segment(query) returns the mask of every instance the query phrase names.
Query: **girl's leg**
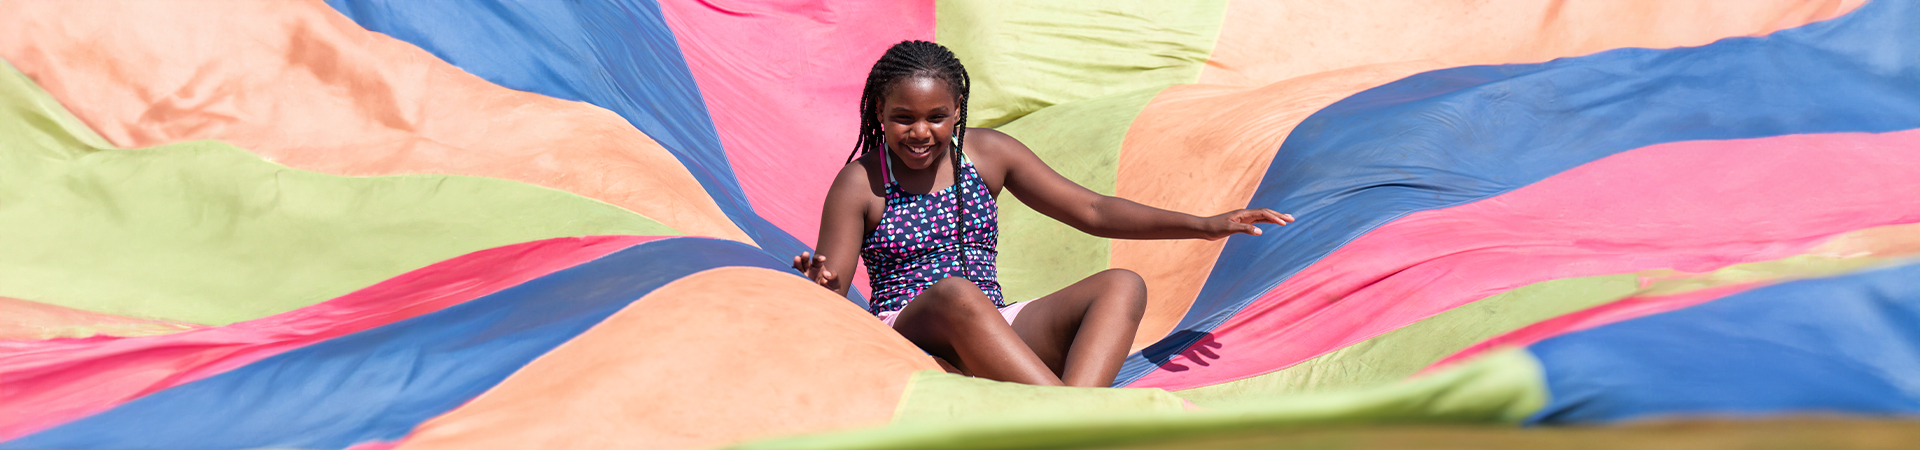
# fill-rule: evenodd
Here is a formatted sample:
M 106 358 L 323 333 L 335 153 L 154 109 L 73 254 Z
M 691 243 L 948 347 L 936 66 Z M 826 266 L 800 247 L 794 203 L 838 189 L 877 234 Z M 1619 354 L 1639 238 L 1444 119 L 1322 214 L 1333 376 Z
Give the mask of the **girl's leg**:
M 1062 385 L 1059 377 L 1044 364 L 1006 321 L 993 304 L 977 286 L 964 278 L 952 277 L 942 280 L 929 287 L 908 304 L 895 319 L 894 329 L 929 353 L 944 359 L 963 371 L 979 377 L 1035 385 Z
M 1126 269 L 1111 269 L 1094 275 L 1050 295 L 1034 300 L 1019 313 L 1013 325 L 1015 331 L 1042 361 L 1069 386 L 1110 387 L 1132 343 L 1145 309 L 1147 287 L 1140 276 Z

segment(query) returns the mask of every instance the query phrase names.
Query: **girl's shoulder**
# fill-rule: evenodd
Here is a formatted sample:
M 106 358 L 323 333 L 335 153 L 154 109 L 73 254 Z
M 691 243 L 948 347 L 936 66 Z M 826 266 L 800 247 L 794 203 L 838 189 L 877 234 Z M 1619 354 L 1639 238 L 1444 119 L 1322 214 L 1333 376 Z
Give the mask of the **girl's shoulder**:
M 879 157 L 884 157 L 878 152 L 872 152 L 858 157 L 844 165 L 837 174 L 829 190 L 829 202 L 838 197 L 870 198 L 885 196 L 885 181 L 883 173 L 879 166 L 883 162 Z
M 982 178 L 987 181 L 993 192 L 997 194 L 1011 168 L 1019 162 L 1032 157 L 1032 152 L 1015 138 L 997 130 L 981 128 L 968 128 L 964 144 L 966 157 Z
M 968 128 L 966 133 L 965 152 L 971 160 L 978 160 L 984 158 L 991 160 L 1003 159 L 1004 154 L 1010 150 L 1026 148 L 1019 141 L 1011 136 L 997 130 L 985 128 Z

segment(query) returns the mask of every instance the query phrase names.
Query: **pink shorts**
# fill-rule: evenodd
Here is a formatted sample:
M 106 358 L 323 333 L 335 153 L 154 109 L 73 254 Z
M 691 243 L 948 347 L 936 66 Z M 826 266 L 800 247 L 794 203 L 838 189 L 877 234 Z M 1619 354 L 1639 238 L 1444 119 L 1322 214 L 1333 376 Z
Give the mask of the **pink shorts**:
M 1011 325 L 1014 321 L 1017 315 L 1024 307 L 1033 302 L 1031 301 L 1017 303 L 1000 308 L 999 311 L 1007 323 Z M 896 310 L 879 313 L 877 317 L 885 323 L 889 328 L 893 326 L 900 311 Z

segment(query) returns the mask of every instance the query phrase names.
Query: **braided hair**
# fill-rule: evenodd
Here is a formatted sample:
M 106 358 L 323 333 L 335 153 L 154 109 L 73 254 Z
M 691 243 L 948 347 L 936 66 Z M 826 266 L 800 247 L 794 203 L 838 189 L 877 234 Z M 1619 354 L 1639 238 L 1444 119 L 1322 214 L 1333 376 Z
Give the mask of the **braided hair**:
M 956 242 L 962 243 L 959 256 L 960 270 L 965 274 L 967 257 L 964 246 L 965 224 L 962 198 L 964 191 L 960 189 L 962 153 L 967 120 L 967 102 L 969 95 L 970 80 L 964 66 L 952 51 L 936 43 L 916 40 L 907 40 L 891 46 L 872 67 L 863 89 L 860 107 L 860 130 L 855 148 L 848 158 L 849 163 L 859 156 L 877 150 L 885 153 L 886 147 L 879 111 L 886 97 L 900 82 L 916 78 L 927 78 L 946 83 L 950 92 L 954 94 L 957 113 L 953 124 L 953 140 L 950 152 L 954 188 Z

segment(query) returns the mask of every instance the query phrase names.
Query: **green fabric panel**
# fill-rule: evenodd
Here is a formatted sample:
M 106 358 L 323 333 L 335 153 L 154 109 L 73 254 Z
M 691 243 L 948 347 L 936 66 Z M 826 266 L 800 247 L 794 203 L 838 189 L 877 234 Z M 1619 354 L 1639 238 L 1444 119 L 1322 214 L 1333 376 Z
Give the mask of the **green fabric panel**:
M 1742 283 L 1768 282 L 1775 283 L 1803 279 L 1832 277 L 1860 271 L 1906 264 L 1913 261 L 1914 257 L 1901 255 L 1842 257 L 1823 255 L 1801 255 L 1777 260 L 1737 264 L 1703 274 L 1689 274 L 1668 270 L 1642 272 L 1641 276 L 1651 279 L 1648 285 L 1635 295 L 1642 296 L 1660 296 L 1680 294 L 1696 290 Z
M 1905 259 L 1874 257 L 1841 258 L 1817 255 L 1802 255 L 1770 261 L 1738 264 L 1702 274 L 1689 274 L 1668 270 L 1654 270 L 1628 274 L 1555 280 L 1536 283 L 1461 306 L 1388 333 L 1275 372 L 1216 385 L 1178 391 L 1181 396 L 1197 402 L 1224 400 L 1280 393 L 1330 391 L 1390 384 L 1403 380 L 1434 363 L 1478 343 L 1551 318 L 1631 297 L 1675 295 L 1695 290 L 1735 284 L 1826 277 L 1899 263 Z
M 1545 405 L 1548 397 L 1543 373 L 1538 361 L 1523 349 L 1506 349 L 1490 353 L 1471 362 L 1437 372 L 1432 375 L 1380 386 L 1316 393 L 1253 395 L 1228 400 L 1204 401 L 1189 399 L 1204 407 L 1231 410 L 1255 411 L 1273 415 L 1287 415 L 1291 420 L 1320 422 L 1345 421 L 1394 421 L 1469 422 L 1518 424 Z
M 1068 102 L 1043 109 L 1002 126 L 998 130 L 1018 139 L 1063 176 L 1101 194 L 1113 195 L 1122 143 L 1133 120 L 1164 87 L 1155 87 L 1106 97 Z M 998 275 L 1005 297 L 1010 301 L 1025 301 L 1049 294 L 1109 267 L 1111 248 L 1109 240 L 1089 235 L 1035 211 L 1010 194 L 998 197 L 1000 221 Z
M 890 448 L 951 449 L 1099 448 L 1127 444 L 1178 442 L 1200 437 L 1262 432 L 1284 427 L 1369 423 L 1471 423 L 1516 424 L 1544 406 L 1548 395 L 1538 361 L 1523 351 L 1512 348 L 1429 376 L 1402 383 L 1359 390 L 1313 394 L 1271 395 L 1201 405 L 1211 409 L 1175 414 L 1158 411 L 1125 410 L 1001 418 L 902 423 L 872 429 L 754 442 L 734 447 L 749 449 L 867 449 Z M 909 396 L 903 402 L 917 401 Z
M 1179 2 L 1136 0 L 1097 2 L 1050 0 L 1020 1 L 965 1 L 943 0 L 936 2 L 936 40 L 953 50 L 968 68 L 972 85 L 968 116 L 972 126 L 995 127 L 1051 105 L 1157 87 L 1197 82 L 1216 40 L 1226 13 L 1226 0 Z
M 995 381 L 935 371 L 915 372 L 903 394 L 893 422 L 899 425 L 935 425 L 969 420 L 1022 421 L 1043 419 L 1053 417 L 1123 412 L 1137 414 L 1176 414 L 1184 411 L 1184 401 L 1161 389 L 1123 389 L 1037 386 Z
M 1389 384 L 1403 380 L 1435 362 L 1472 345 L 1544 320 L 1629 297 L 1637 292 L 1638 282 L 1634 273 L 1607 276 L 1554 280 L 1532 284 L 1461 306 L 1401 328 L 1278 371 L 1246 379 L 1179 391 L 1179 395 L 1197 402 L 1215 401 L 1271 394 L 1333 391 Z
M 429 264 L 486 248 L 554 237 L 608 234 L 679 235 L 675 230 L 629 211 L 577 195 L 506 180 L 440 175 L 349 177 L 328 175 L 280 166 L 223 142 L 199 141 L 120 151 L 92 132 L 8 63 L 0 65 L 0 221 L 0 295 L 85 310 L 151 319 L 219 325 L 276 314 L 330 299 Z

